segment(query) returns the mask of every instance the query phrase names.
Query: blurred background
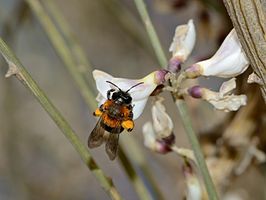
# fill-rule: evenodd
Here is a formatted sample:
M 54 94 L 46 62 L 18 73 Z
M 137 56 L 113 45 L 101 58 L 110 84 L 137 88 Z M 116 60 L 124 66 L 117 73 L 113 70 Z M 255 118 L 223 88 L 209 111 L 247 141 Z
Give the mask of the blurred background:
M 0 79 L 0 200 L 19 199 L 82 199 L 110 199 L 95 178 L 83 163 L 75 150 L 31 94 L 14 78 L 4 78 L 7 68 L 6 64 L 1 57 Z M 99 69 L 118 77 L 133 78 L 140 78 L 160 68 L 143 25 L 133 1 L 129 0 L 67 0 L 52 0 L 68 24 L 75 39 L 81 46 L 94 69 Z M 249 164 L 241 175 L 234 175 L 233 171 L 245 157 L 250 143 L 255 137 L 260 151 L 265 151 L 265 139 L 266 127 L 265 105 L 256 86 L 247 86 L 246 81 L 249 71 L 238 78 L 238 92 L 247 94 L 250 100 L 247 106 L 234 113 L 226 113 L 214 110 L 212 106 L 199 100 L 187 99 L 194 127 L 199 135 L 206 156 L 218 158 L 214 165 L 220 178 L 227 183 L 219 189 L 225 199 L 266 199 L 265 188 L 265 166 L 252 157 Z M 82 97 L 73 80 L 52 45 L 38 19 L 24 0 L 0 0 L 0 35 L 15 52 L 17 56 L 36 81 L 68 121 L 85 144 L 96 121 Z M 232 27 L 222 1 L 216 0 L 145 0 L 148 10 L 164 49 L 170 59 L 168 51 L 176 25 L 185 24 L 192 17 L 197 31 L 197 41 L 193 52 L 184 67 L 213 55 Z M 151 120 L 150 103 L 143 114 L 136 122 L 136 127 L 131 134 L 123 133 L 120 138 L 122 144 L 140 177 L 144 176 L 139 163 L 133 158 L 138 158 L 138 152 L 144 155 L 146 168 L 165 199 L 183 199 L 185 188 L 184 177 L 182 173 L 182 160 L 173 153 L 160 155 L 145 148 L 143 144 L 142 127 L 145 122 Z M 133 200 L 138 199 L 137 194 L 118 160 L 111 162 L 105 154 L 103 147 L 90 151 L 104 172 L 111 177 L 124 199 Z M 175 127 L 176 145 L 190 148 L 178 114 L 169 95 L 164 94 L 168 111 L 174 122 Z M 193 84 L 197 83 L 216 91 L 224 80 L 212 78 L 202 78 L 188 83 Z M 139 151 L 132 151 L 126 146 L 133 141 L 137 143 Z M 217 150 L 217 141 L 222 138 L 227 142 L 222 149 Z M 161 199 L 155 194 L 152 199 Z M 231 161 L 228 165 L 223 159 Z M 87 78 L 91 78 L 90 71 Z M 223 157 L 224 150 L 227 156 Z M 231 169 L 225 170 L 230 165 Z

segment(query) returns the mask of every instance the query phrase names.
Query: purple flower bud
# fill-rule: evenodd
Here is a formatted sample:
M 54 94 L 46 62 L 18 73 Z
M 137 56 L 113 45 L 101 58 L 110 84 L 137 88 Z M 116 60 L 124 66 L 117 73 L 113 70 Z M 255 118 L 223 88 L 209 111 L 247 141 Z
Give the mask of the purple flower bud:
M 172 132 L 169 136 L 163 138 L 157 139 L 156 140 L 156 151 L 159 153 L 165 154 L 172 151 L 171 147 L 175 142 L 175 136 Z
M 196 98 L 202 98 L 202 94 L 203 96 L 202 92 L 202 88 L 198 85 L 194 86 L 188 89 L 188 93 L 191 97 Z
M 202 69 L 201 69 L 200 65 L 195 64 L 189 67 L 185 70 L 185 74 L 187 78 L 195 78 L 201 75 L 201 73 Z
M 181 62 L 179 58 L 178 57 L 174 57 L 170 59 L 168 63 L 168 69 L 170 72 L 177 73 L 181 70 Z
M 171 146 L 175 143 L 175 136 L 172 132 L 169 136 L 162 138 L 161 137 L 162 143 L 163 141 L 166 145 Z
M 155 81 L 157 85 L 162 84 L 166 81 L 165 76 L 170 72 L 168 70 L 162 69 L 163 70 L 159 70 L 155 72 Z
M 168 153 L 172 151 L 171 146 L 170 148 L 167 144 L 166 146 L 166 143 L 161 140 L 156 140 L 156 146 L 155 151 L 158 153 L 164 154 Z

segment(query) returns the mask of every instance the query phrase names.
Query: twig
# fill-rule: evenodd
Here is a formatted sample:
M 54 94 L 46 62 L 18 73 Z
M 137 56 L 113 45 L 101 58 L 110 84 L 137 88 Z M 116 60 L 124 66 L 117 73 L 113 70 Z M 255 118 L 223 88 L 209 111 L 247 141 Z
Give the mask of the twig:
M 180 148 L 175 145 L 171 146 L 172 151 L 176 153 L 178 155 L 184 158 L 188 159 L 192 161 L 196 164 L 196 162 L 197 162 L 193 151 L 189 149 L 184 148 Z
M 147 36 L 145 30 L 143 30 L 140 23 L 139 22 L 132 13 L 130 9 L 129 9 L 123 4 L 122 0 L 101 0 L 103 4 L 104 4 L 106 8 L 119 24 L 120 26 L 130 38 L 132 38 L 136 44 L 144 48 L 148 54 L 152 56 L 153 57 L 155 56 L 154 53 L 153 49 L 151 45 L 147 39 Z
M 20 134 L 17 126 L 14 126 L 15 120 L 15 111 L 16 109 L 14 105 L 18 100 L 15 96 L 14 90 L 14 86 L 13 82 L 6 81 L 3 85 L 4 90 L 1 90 L 1 94 L 3 97 L 3 101 L 4 121 L 5 127 L 2 127 L 2 136 L 5 135 L 2 139 L 5 143 L 6 153 L 7 171 L 8 175 L 11 179 L 14 190 L 21 200 L 25 200 L 29 199 L 29 189 L 26 184 L 23 180 L 23 176 L 22 171 L 17 167 L 21 165 L 20 153 L 16 142 L 20 139 L 21 134 Z M 25 2 L 20 2 L 16 4 L 10 13 L 13 13 L 13 15 L 8 17 L 2 24 L 1 36 L 7 40 L 13 47 L 16 43 L 15 39 L 21 30 L 24 21 L 26 20 L 29 9 Z M 0 74 L 4 74 L 5 70 L 1 68 L 0 70 Z M 5 65 L 5 61 L 4 63 L 1 59 L 0 66 Z
M 195 133 L 192 127 L 191 119 L 190 119 L 186 105 L 184 101 L 179 99 L 176 99 L 174 94 L 172 93 L 173 98 L 178 109 L 185 129 L 190 143 L 195 154 L 200 172 L 202 174 L 206 189 L 208 193 L 209 199 L 214 200 L 218 199 L 218 197 L 216 191 L 205 162 L 203 154 L 200 147 L 199 142 Z M 151 41 L 153 44 L 154 49 L 157 55 L 158 60 L 162 67 L 166 68 L 167 66 L 167 60 L 164 53 L 159 40 L 148 14 L 145 4 L 143 0 L 135 0 L 135 3 L 145 25 Z
M 43 27 L 43 28 L 50 40 L 55 49 L 67 68 L 72 76 L 76 84 L 87 104 L 90 109 L 94 110 L 96 106 L 95 96 L 92 89 L 95 84 L 92 77 L 88 77 L 90 73 L 91 75 L 92 67 L 90 63 L 86 57 L 84 52 L 77 42 L 74 38 L 68 25 L 60 11 L 56 6 L 51 0 L 47 0 L 43 1 L 43 7 L 39 0 L 27 0 L 28 3 Z M 157 196 L 161 196 L 157 188 L 153 182 L 149 177 L 147 173 L 144 173 L 147 178 L 145 183 L 132 166 L 132 164 L 128 157 L 131 157 L 134 162 L 135 160 L 135 155 L 126 156 L 120 157 L 121 155 L 125 155 L 125 150 L 121 147 L 120 149 L 119 159 L 125 171 L 130 179 L 138 194 L 141 199 L 151 199 L 146 197 L 152 195 L 148 193 L 154 192 Z M 134 149 L 138 148 L 135 143 L 125 145 L 130 151 L 130 153 Z M 46 8 L 50 16 L 45 12 L 44 7 Z M 132 141 L 135 138 L 131 138 Z M 145 161 L 145 158 L 141 159 Z M 129 167 L 132 170 L 128 170 Z M 151 188 L 150 192 L 148 188 Z
M 148 34 L 155 52 L 158 60 L 161 66 L 166 68 L 167 66 L 167 60 L 160 42 L 155 30 L 152 23 L 148 13 L 145 5 L 143 1 L 141 0 L 135 0 L 135 3 L 137 7 L 139 13 L 142 19 L 142 20 L 146 27 L 146 30 Z
M 69 72 L 73 78 L 82 95 L 83 96 L 85 101 L 90 107 L 94 108 L 96 107 L 96 103 L 93 92 L 91 91 L 85 78 L 81 73 L 77 73 L 78 65 L 73 59 L 72 53 L 71 52 L 66 44 L 64 40 L 60 35 L 60 34 L 48 16 L 44 11 L 42 6 L 39 1 L 40 0 L 27 0 L 27 2 L 38 18 L 43 27 L 46 27 L 45 30 L 55 49 L 57 53 L 67 68 Z
M 1 53 L 5 59 L 8 64 L 9 68 L 8 73 L 9 71 L 9 76 L 15 75 L 18 80 L 31 92 L 50 116 L 51 118 L 57 125 L 69 141 L 74 147 L 79 154 L 83 161 L 92 172 L 95 176 L 101 185 L 109 195 L 112 199 L 116 200 L 121 199 L 120 195 L 113 184 L 112 180 L 106 176 L 96 163 L 87 149 L 85 145 L 83 145 L 78 137 L 66 120 L 64 119 L 62 115 L 46 96 L 45 94 L 39 87 L 13 53 L 0 37 L 0 49 Z
M 72 54 L 72 58 L 75 61 L 76 65 L 73 70 L 76 70 L 76 73 L 79 73 L 81 77 L 82 77 L 87 81 L 91 91 L 96 93 L 95 87 L 95 83 L 93 79 L 92 74 L 93 67 L 91 63 L 87 58 L 84 51 L 83 50 L 75 38 L 66 21 L 64 17 L 60 11 L 54 3 L 53 0 L 46 0 L 42 2 L 44 6 L 50 15 L 50 22 L 51 20 L 50 26 L 46 26 L 43 22 L 42 25 L 45 31 L 49 37 L 51 41 L 54 36 L 49 34 L 47 29 L 53 27 L 53 29 L 56 29 L 56 24 L 58 28 L 57 32 L 59 36 L 57 37 L 62 37 L 65 43 L 61 45 L 61 46 L 65 45 Z M 42 15 L 46 15 L 47 21 L 49 21 L 49 16 L 45 13 Z M 40 22 L 45 20 L 37 16 Z M 56 44 L 52 42 L 52 43 L 56 48 Z M 36 16 L 39 13 L 35 12 Z M 94 107 L 91 107 L 92 110 L 94 110 Z M 53 19 L 55 23 L 53 23 L 52 19 Z M 56 50 L 59 51 L 59 49 Z

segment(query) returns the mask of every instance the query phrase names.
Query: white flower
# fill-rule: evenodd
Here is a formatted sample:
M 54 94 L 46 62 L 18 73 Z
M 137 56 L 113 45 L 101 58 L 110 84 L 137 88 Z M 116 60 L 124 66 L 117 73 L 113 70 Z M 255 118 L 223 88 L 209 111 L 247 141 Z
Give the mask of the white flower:
M 159 99 L 161 100 L 156 101 L 152 107 L 152 111 L 153 125 L 154 129 L 158 136 L 156 137 L 160 138 L 164 138 L 167 137 L 172 134 L 173 128 L 173 123 L 170 117 L 166 112 L 165 106 L 162 104 L 162 100 L 164 99 Z
M 183 168 L 183 173 L 185 177 L 186 186 L 187 188 L 186 195 L 186 199 L 189 200 L 201 200 L 204 195 L 201 187 L 200 182 L 198 178 L 193 170 L 191 165 L 188 163 L 184 163 Z
M 143 126 L 142 130 L 144 139 L 144 146 L 154 151 L 158 150 L 157 149 L 156 134 L 154 130 L 153 126 L 151 122 L 146 122 Z
M 105 81 L 109 81 L 118 86 L 121 90 L 126 91 L 131 87 L 139 83 L 143 82 L 143 84 L 141 84 L 131 89 L 129 92 L 132 98 L 133 112 L 133 118 L 134 120 L 138 118 L 141 114 L 143 111 L 149 97 L 156 87 L 164 82 L 164 77 L 167 72 L 165 70 L 161 70 L 153 72 L 141 79 L 132 79 L 116 78 L 102 71 L 98 70 L 94 70 L 93 72 L 93 76 L 95 80 L 97 89 L 99 93 L 96 100 L 99 102 L 99 106 L 104 103 L 107 99 L 107 91 L 111 89 L 114 89 L 112 85 Z
M 148 148 L 156 152 L 161 153 L 167 153 L 171 151 L 171 147 L 175 141 L 175 137 L 172 131 L 173 131 L 173 123 L 171 119 L 168 114 L 167 114 L 164 106 L 162 103 L 162 99 L 160 99 L 156 101 L 152 107 L 152 113 L 153 123 L 149 122 L 145 123 L 143 127 L 144 145 Z
M 228 81 L 224 82 L 220 88 L 219 92 L 215 92 L 208 89 L 207 88 L 203 88 L 199 86 L 193 86 L 192 88 L 188 89 L 188 94 L 193 97 L 196 98 L 200 98 L 205 100 L 212 104 L 217 110 L 221 110 L 226 112 L 238 110 L 240 107 L 246 105 L 247 101 L 247 96 L 245 95 L 237 95 L 231 94 L 232 90 L 236 88 L 235 78 L 233 78 Z
M 172 52 L 173 56 L 172 57 L 180 58 L 178 59 L 181 60 L 179 61 L 184 62 L 190 54 L 194 46 L 196 37 L 196 33 L 194 24 L 192 19 L 190 19 L 187 24 L 177 26 L 175 32 L 175 33 L 172 44 L 170 46 L 169 51 Z
M 242 48 L 236 33 L 235 29 L 232 29 L 231 31 L 225 39 L 220 47 L 216 53 L 210 58 L 206 60 L 198 62 L 190 67 L 186 70 L 186 74 L 188 78 L 193 78 L 197 77 L 201 75 L 206 76 L 215 76 L 225 78 L 229 78 L 237 76 L 245 71 L 249 67 L 249 62 Z

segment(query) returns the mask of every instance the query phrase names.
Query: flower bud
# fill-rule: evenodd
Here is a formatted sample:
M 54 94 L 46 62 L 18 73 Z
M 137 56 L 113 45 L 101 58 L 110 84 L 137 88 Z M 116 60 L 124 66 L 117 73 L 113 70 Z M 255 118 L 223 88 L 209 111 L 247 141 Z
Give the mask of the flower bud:
M 162 154 L 165 154 L 172 151 L 171 145 L 172 146 L 175 142 L 175 136 L 172 132 L 169 136 L 162 138 L 156 140 L 156 144 L 157 143 L 155 151 Z
M 187 68 L 184 72 L 186 78 L 192 78 L 190 79 L 196 78 L 202 75 L 203 71 L 202 67 L 199 65 L 195 64 Z
M 191 97 L 196 98 L 202 98 L 202 94 L 203 96 L 202 92 L 202 88 L 198 85 L 194 86 L 188 89 L 188 93 Z
M 148 122 L 144 124 L 143 129 L 144 145 L 151 150 L 156 152 L 158 153 L 165 154 L 172 151 L 171 146 L 174 142 L 174 136 L 172 136 L 173 134 L 168 138 L 164 139 L 164 138 L 157 139 L 158 135 L 157 135 L 151 122 Z
M 169 60 L 168 65 L 168 69 L 170 72 L 177 73 L 181 70 L 181 60 L 177 57 L 173 57 Z
M 152 108 L 152 113 L 153 123 L 149 122 L 146 123 L 143 127 L 144 145 L 148 148 L 158 153 L 164 154 L 169 152 L 173 150 L 171 148 L 175 141 L 175 137 L 172 131 L 173 131 L 173 123 L 171 119 L 168 114 L 167 114 L 164 106 L 162 103 L 162 99 L 158 99 L 154 104 Z
M 166 80 L 165 76 L 169 73 L 169 71 L 164 69 L 160 70 L 158 70 L 154 72 L 154 81 L 157 85 L 164 84 L 164 83 Z

